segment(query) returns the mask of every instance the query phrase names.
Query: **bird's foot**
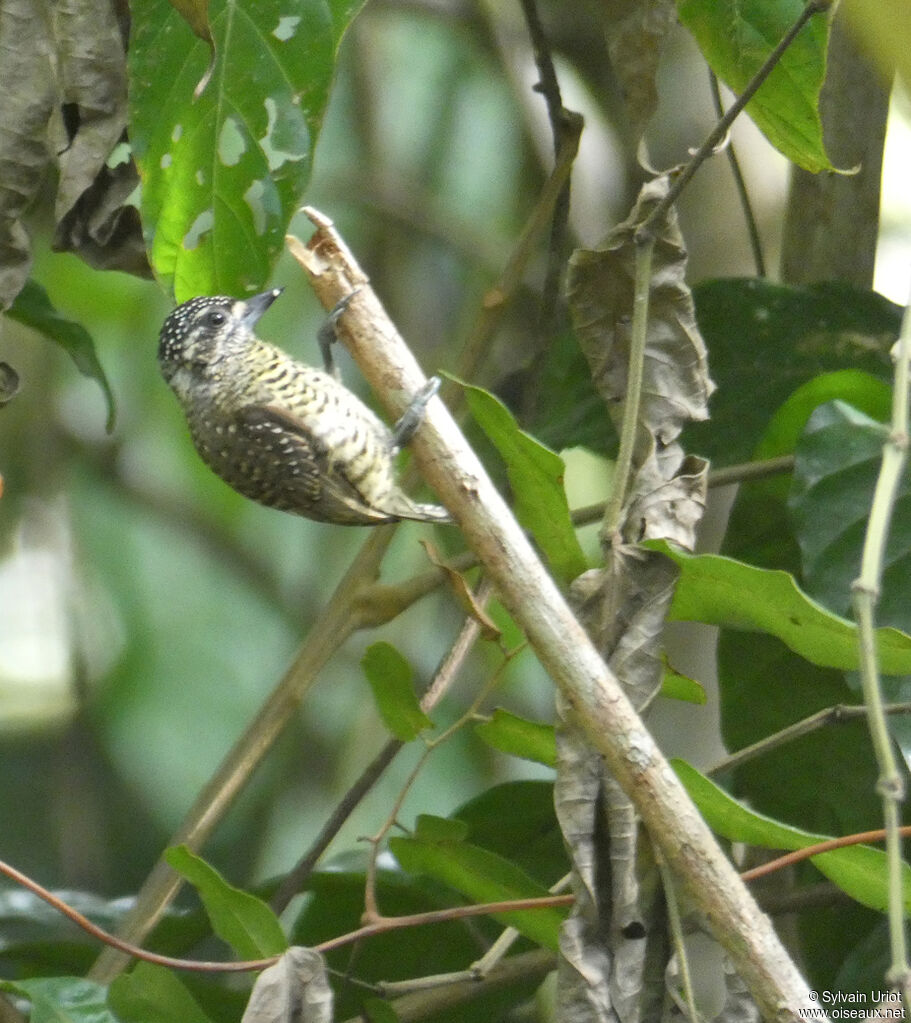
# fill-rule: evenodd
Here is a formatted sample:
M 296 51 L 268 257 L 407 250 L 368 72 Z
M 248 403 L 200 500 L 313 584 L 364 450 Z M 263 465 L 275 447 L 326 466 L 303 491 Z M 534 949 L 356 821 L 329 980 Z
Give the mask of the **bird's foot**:
M 337 333 L 337 323 L 350 302 L 361 289 L 356 287 L 348 294 L 338 301 L 329 313 L 317 332 L 317 340 L 322 354 L 325 371 L 338 380 L 340 375 L 332 353 L 332 344 L 338 340 Z
M 441 384 L 440 377 L 432 376 L 423 386 L 413 398 L 403 414 L 393 427 L 392 436 L 394 451 L 410 442 L 422 420 L 427 406 L 430 401 L 437 392 Z

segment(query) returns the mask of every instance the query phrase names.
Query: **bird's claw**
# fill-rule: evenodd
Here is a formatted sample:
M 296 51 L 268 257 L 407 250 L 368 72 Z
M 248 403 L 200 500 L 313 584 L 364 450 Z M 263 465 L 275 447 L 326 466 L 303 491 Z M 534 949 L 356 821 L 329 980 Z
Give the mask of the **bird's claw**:
M 405 411 L 393 428 L 392 434 L 393 448 L 397 450 L 407 444 L 413 437 L 423 418 L 427 406 L 439 389 L 441 382 L 440 377 L 432 376 L 427 381 L 412 399 Z
M 361 287 L 356 287 L 335 304 L 317 331 L 317 340 L 322 354 L 325 371 L 340 380 L 339 372 L 334 360 L 331 347 L 333 343 L 337 341 L 337 323 L 347 308 L 350 302 L 360 291 Z

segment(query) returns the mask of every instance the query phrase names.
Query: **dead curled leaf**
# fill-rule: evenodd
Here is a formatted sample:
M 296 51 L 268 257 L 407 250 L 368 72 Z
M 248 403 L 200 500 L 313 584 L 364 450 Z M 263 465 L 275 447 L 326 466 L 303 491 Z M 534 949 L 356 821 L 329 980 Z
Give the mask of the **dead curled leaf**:
M 702 512 L 706 465 L 686 456 L 676 441 L 686 423 L 708 418 L 708 399 L 715 387 L 708 375 L 706 348 L 696 323 L 694 302 L 685 278 L 687 254 L 673 211 L 657 226 L 652 262 L 643 382 L 634 457 L 634 479 L 628 493 L 622 539 L 634 543 L 649 537 L 664 537 L 691 548 L 692 531 Z M 568 294 L 577 336 L 592 371 L 593 380 L 615 422 L 621 420 L 627 392 L 638 229 L 669 190 L 668 174 L 646 183 L 629 218 L 612 230 L 603 243 L 593 250 L 577 250 L 571 259 Z
M 426 540 L 420 540 L 431 563 L 442 570 L 446 576 L 450 587 L 459 603 L 468 615 L 476 621 L 480 627 L 483 638 L 489 641 L 497 641 L 501 635 L 501 631 L 478 603 L 464 575 L 447 565 L 441 557 L 433 544 Z
M 664 41 L 676 22 L 676 9 L 674 0 L 612 0 L 601 5 L 602 19 L 611 67 L 620 85 L 626 112 L 635 141 L 639 141 L 659 102 L 656 81 L 658 66 Z
M 618 530 L 604 541 L 605 567 L 585 573 L 574 581 L 570 596 L 579 618 L 637 709 L 644 709 L 660 688 L 663 671 L 663 631 L 676 573 L 668 561 L 636 546 L 642 538 L 661 535 L 691 549 L 704 504 L 706 462 L 684 453 L 678 438 L 687 421 L 706 419 L 713 385 L 708 375 L 706 350 L 696 324 L 694 305 L 685 279 L 686 253 L 673 211 L 658 228 L 652 256 L 646 340 L 631 470 Z M 654 897 L 659 883 L 647 847 L 641 843 L 633 805 L 604 770 L 603 760 L 573 722 L 569 709 L 561 704 L 555 806 L 573 863 L 578 904 L 561 938 L 568 963 L 563 1003 L 585 1006 L 586 1018 L 635 1018 L 660 1014 L 661 993 L 648 979 L 649 963 L 666 954 L 660 943 L 667 929 L 661 916 L 663 901 Z M 607 411 L 619 426 L 627 400 L 637 255 L 636 232 L 668 190 L 667 176 L 646 183 L 630 216 L 595 249 L 578 251 L 572 256 L 568 284 L 569 302 L 577 337 Z M 605 851 L 604 817 L 609 829 Z M 602 874 L 609 876 L 605 893 Z
M 333 1023 L 333 998 L 322 956 L 313 949 L 292 946 L 275 963 L 260 974 L 255 983 L 241 1023 Z
M 35 204 L 53 205 L 54 248 L 76 252 L 93 265 L 148 273 L 138 213 L 127 201 L 136 186 L 136 172 L 127 156 L 116 166 L 107 166 L 113 152 L 123 138 L 127 119 L 127 79 L 123 27 L 113 15 L 112 4 L 55 4 L 52 17 L 41 0 L 18 0 L 4 5 L 4 27 L 0 44 L 0 147 L 4 169 L 0 197 L 0 307 L 7 308 L 22 289 L 31 267 L 31 244 L 28 222 L 35 214 Z

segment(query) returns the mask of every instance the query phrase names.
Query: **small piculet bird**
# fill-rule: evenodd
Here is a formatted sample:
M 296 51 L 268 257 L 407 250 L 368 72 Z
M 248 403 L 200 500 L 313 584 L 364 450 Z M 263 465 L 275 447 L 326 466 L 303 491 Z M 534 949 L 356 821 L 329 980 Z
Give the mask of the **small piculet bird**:
M 167 318 L 161 330 L 158 357 L 161 371 L 183 408 L 195 447 L 208 466 L 235 491 L 264 505 L 325 522 L 354 525 L 372 525 L 406 519 L 441 522 L 452 521 L 443 507 L 413 501 L 398 486 L 393 458 L 400 447 L 411 439 L 440 381 L 432 378 L 391 431 L 360 399 L 340 383 L 332 371 L 330 343 L 335 338 L 335 325 L 355 291 L 335 307 L 319 335 L 327 372 L 304 364 L 256 336 L 254 326 L 281 292 L 275 288 L 242 301 L 224 296 L 195 298 L 178 306 Z

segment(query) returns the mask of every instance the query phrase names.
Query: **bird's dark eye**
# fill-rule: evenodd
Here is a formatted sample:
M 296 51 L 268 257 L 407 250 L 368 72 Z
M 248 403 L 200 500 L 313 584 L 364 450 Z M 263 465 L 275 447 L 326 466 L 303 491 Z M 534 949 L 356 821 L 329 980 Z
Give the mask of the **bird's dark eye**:
M 226 315 L 222 312 L 217 310 L 213 310 L 206 313 L 203 319 L 203 323 L 207 326 L 214 327 L 218 327 L 224 324 L 226 320 Z

